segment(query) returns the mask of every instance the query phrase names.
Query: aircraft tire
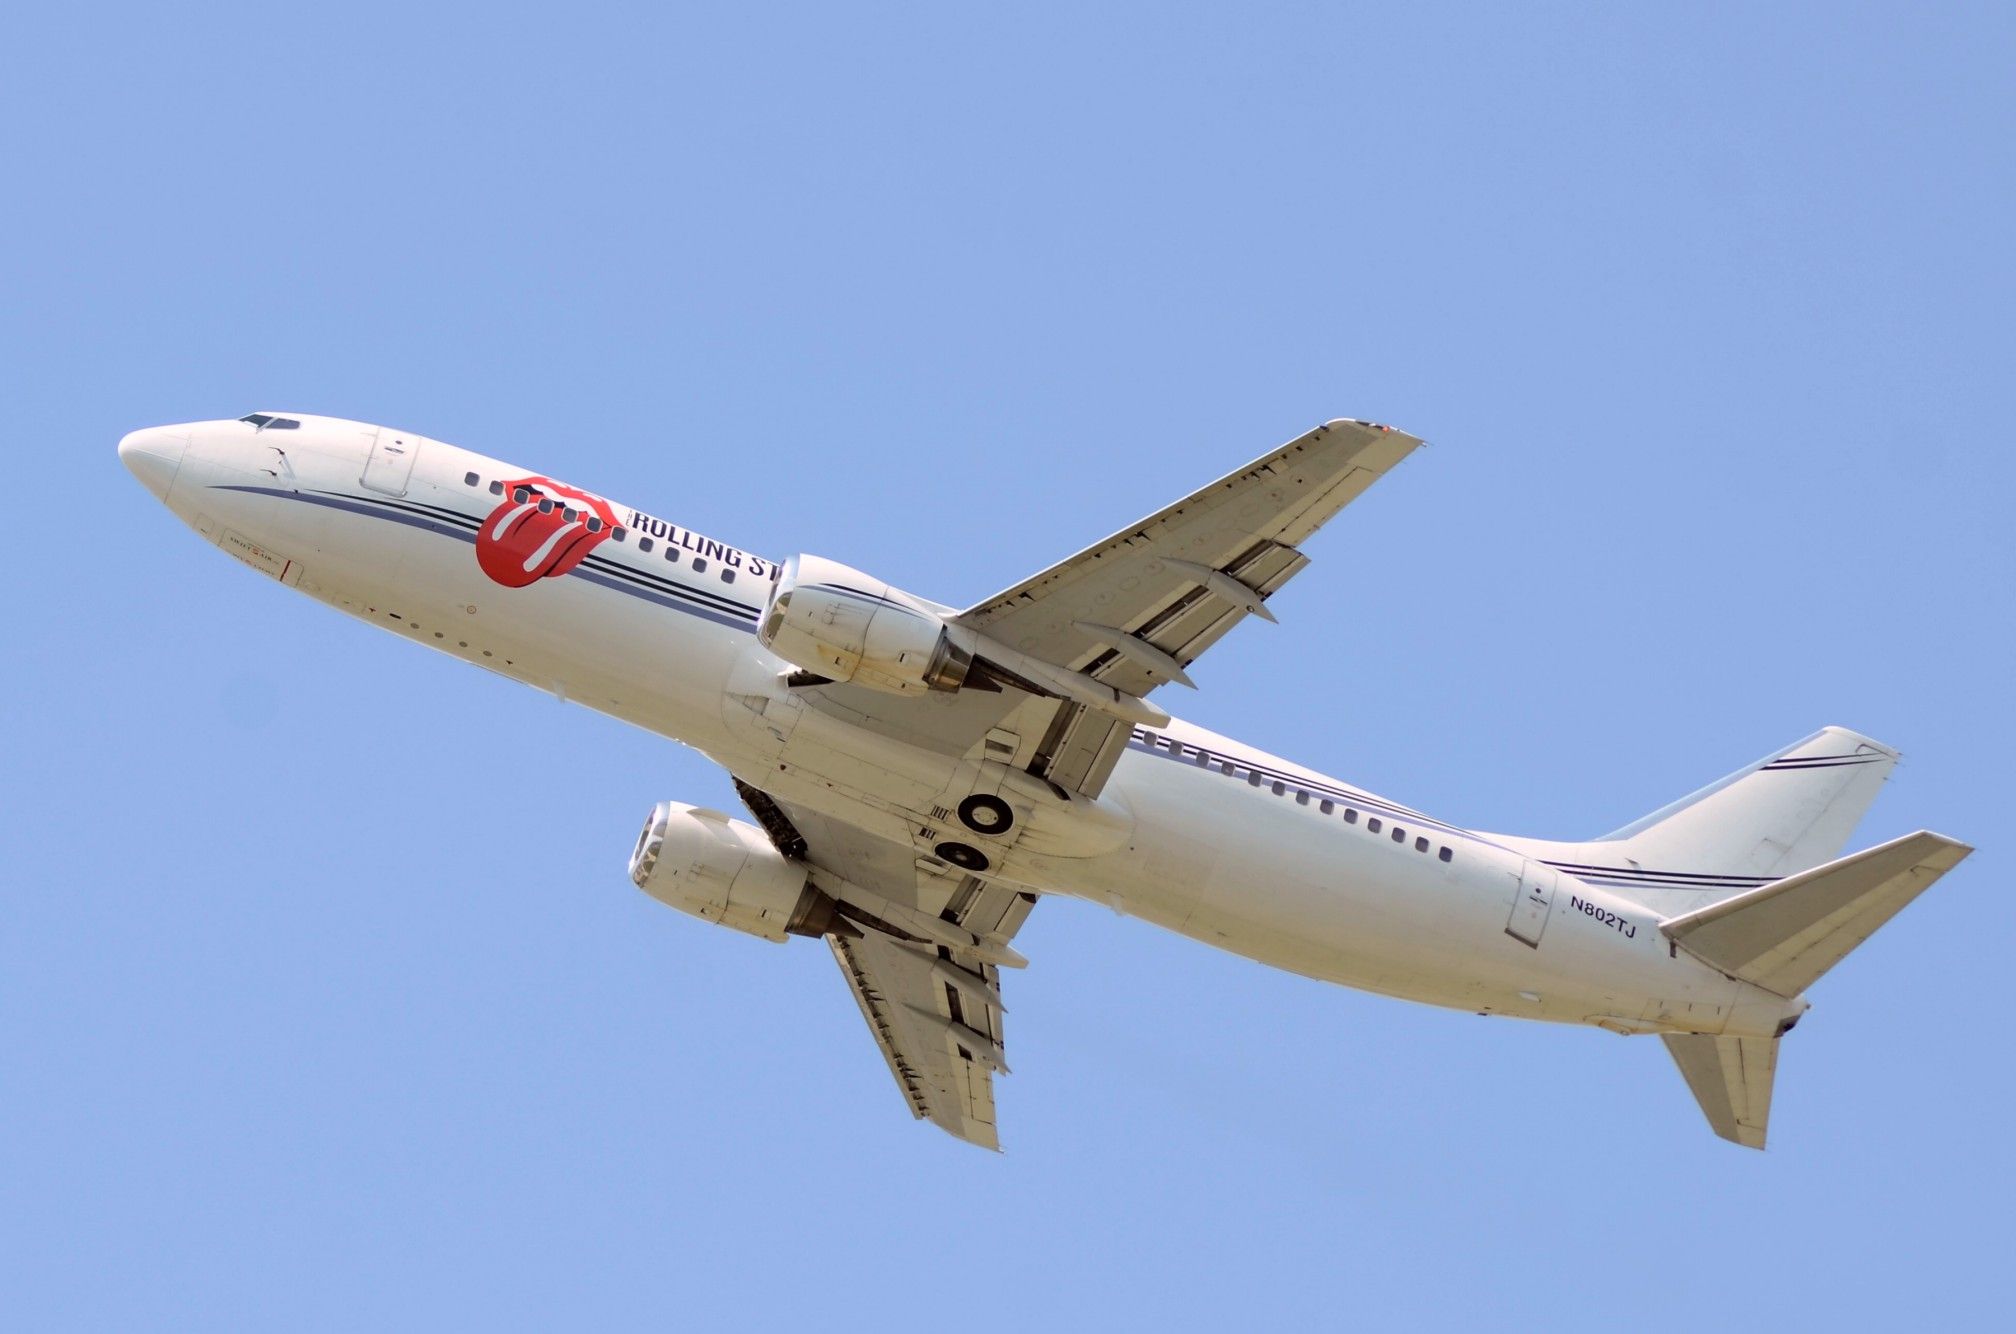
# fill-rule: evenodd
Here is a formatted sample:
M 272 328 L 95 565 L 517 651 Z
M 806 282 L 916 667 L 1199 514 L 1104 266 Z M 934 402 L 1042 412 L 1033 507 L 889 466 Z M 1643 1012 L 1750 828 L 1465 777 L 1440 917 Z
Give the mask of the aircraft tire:
M 960 803 L 957 813 L 962 823 L 976 833 L 998 837 L 1006 834 L 1013 828 L 1015 817 L 1012 807 L 999 797 L 989 794 L 974 794 Z
M 933 852 L 941 859 L 961 869 L 975 872 L 988 870 L 990 860 L 980 850 L 964 843 L 948 841 L 937 844 Z

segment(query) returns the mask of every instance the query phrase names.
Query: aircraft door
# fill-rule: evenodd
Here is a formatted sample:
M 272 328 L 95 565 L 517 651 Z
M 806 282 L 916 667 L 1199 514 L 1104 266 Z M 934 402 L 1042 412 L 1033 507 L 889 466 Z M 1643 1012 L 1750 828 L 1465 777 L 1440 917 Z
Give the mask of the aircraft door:
M 360 480 L 364 487 L 397 497 L 406 495 L 412 470 L 422 442 L 420 437 L 381 427 L 374 436 Z
M 1528 945 L 1537 948 L 1551 910 L 1558 877 L 1555 869 L 1533 861 L 1525 861 L 1523 865 L 1515 901 L 1506 929 L 1508 934 Z

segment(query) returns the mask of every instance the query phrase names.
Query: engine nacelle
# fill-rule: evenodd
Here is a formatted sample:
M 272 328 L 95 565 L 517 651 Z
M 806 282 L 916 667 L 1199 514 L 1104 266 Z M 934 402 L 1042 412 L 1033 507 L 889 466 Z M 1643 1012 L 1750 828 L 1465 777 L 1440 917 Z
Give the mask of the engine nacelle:
M 759 627 L 758 639 L 767 649 L 800 668 L 838 682 L 849 682 L 895 693 L 959 690 L 972 666 L 972 654 L 934 606 L 860 572 L 821 557 L 803 554 L 791 557 L 782 567 Z
M 663 903 L 715 923 L 781 943 L 789 934 L 820 935 L 834 927 L 834 902 L 811 886 L 806 868 L 780 854 L 760 829 L 717 811 L 662 801 L 654 807 L 630 859 L 630 876 L 636 885 Z

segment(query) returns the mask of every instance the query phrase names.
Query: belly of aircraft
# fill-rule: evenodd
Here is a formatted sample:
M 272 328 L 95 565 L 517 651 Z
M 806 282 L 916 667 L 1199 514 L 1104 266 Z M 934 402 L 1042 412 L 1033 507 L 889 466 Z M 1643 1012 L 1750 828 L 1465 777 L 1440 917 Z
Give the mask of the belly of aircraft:
M 980 789 L 1013 795 L 1026 815 L 1013 839 L 986 843 L 988 875 L 1042 893 L 1086 898 L 1253 960 L 1322 980 L 1443 1006 L 1577 1023 L 1613 1018 L 1626 1025 L 1677 1012 L 1712 1029 L 1725 1007 L 1695 990 L 1660 1000 L 1617 980 L 1632 970 L 1588 966 L 1588 950 L 1570 967 L 1572 919 L 1536 948 L 1506 935 L 1518 867 L 1498 865 L 1491 850 L 1463 842 L 1450 864 L 1300 803 L 1212 773 L 1129 753 L 1096 803 L 1051 803 L 1027 776 L 894 741 L 809 708 L 787 688 L 748 634 L 647 605 L 580 578 L 554 578 L 511 589 L 484 578 L 466 537 L 412 509 L 360 495 L 338 504 L 305 500 L 274 476 L 218 474 L 193 503 L 192 526 L 257 570 L 381 628 L 703 749 L 747 781 L 929 855 L 945 837 L 965 838 L 950 817 L 961 796 Z

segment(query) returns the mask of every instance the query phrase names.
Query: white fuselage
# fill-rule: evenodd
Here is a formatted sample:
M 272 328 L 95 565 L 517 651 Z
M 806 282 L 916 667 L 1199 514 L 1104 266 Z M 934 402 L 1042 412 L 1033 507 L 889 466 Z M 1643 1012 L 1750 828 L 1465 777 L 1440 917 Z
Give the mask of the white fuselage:
M 790 667 L 759 644 L 754 633 L 776 565 L 636 511 L 614 507 L 624 540 L 601 540 L 590 558 L 556 575 L 509 588 L 479 567 L 474 539 L 528 472 L 452 446 L 349 421 L 293 415 L 298 427 L 271 431 L 246 422 L 212 422 L 134 433 L 121 452 L 171 509 L 209 540 L 286 584 L 379 627 L 695 747 L 755 787 L 907 844 L 972 774 L 972 761 L 901 742 L 804 705 L 781 682 Z M 1101 820 L 1023 839 L 990 873 L 1036 891 L 1087 898 L 1271 966 L 1354 987 L 1465 1010 L 1642 1031 L 1774 1034 L 1805 1007 L 1733 979 L 1672 947 L 1646 908 L 1528 858 L 1510 847 L 1178 720 L 1159 730 L 1139 729 L 1097 802 Z M 554 563 L 591 513 L 585 501 L 579 522 L 551 517 L 527 560 Z

